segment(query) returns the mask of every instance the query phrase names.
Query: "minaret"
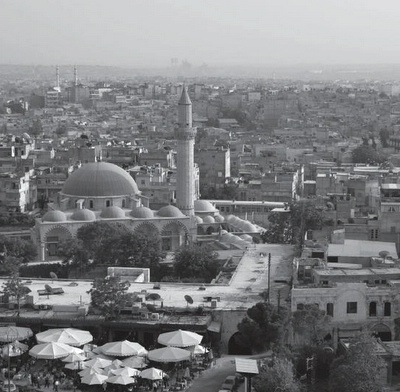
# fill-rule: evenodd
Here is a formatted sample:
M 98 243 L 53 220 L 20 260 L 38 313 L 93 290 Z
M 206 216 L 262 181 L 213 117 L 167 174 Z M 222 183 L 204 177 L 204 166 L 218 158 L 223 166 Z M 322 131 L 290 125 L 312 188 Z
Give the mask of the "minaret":
M 195 181 L 194 176 L 194 141 L 197 130 L 192 127 L 192 104 L 185 86 L 184 85 L 178 104 L 178 128 L 175 133 L 177 141 L 177 181 L 176 202 L 177 206 L 186 216 L 194 216 Z
M 75 65 L 74 68 L 74 86 L 76 87 L 78 84 L 78 80 L 77 69 Z
M 56 85 L 55 89 L 59 92 L 60 92 L 60 78 L 59 71 L 59 67 L 57 64 L 56 69 Z

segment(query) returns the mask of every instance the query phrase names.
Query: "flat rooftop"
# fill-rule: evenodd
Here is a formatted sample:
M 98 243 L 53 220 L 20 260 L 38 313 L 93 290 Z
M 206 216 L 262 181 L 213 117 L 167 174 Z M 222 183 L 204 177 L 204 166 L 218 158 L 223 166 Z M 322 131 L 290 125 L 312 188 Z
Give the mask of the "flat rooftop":
M 250 246 L 246 251 L 232 251 L 233 255 L 239 254 L 241 259 L 229 283 L 225 284 L 205 284 L 205 290 L 200 290 L 201 283 L 189 284 L 165 282 L 160 282 L 160 289 L 154 289 L 154 282 L 148 283 L 131 283 L 128 293 L 143 293 L 143 297 L 149 293 L 158 293 L 162 299 L 158 301 L 147 300 L 148 303 L 161 306 L 161 300 L 164 307 L 188 307 L 184 295 L 190 295 L 194 301 L 188 308 L 211 307 L 211 301 L 205 300 L 211 298 L 217 300 L 215 308 L 224 310 L 245 309 L 260 301 L 260 295 L 268 288 L 268 253 L 271 253 L 271 283 L 276 275 L 291 278 L 291 267 L 294 251 L 292 245 L 266 244 L 259 244 Z M 73 305 L 88 306 L 90 302 L 90 296 L 88 292 L 92 287 L 92 280 L 59 280 L 22 278 L 22 282 L 26 284 L 31 290 L 34 305 Z M 63 288 L 64 294 L 39 295 L 38 290 L 44 290 L 46 284 L 54 288 Z M 0 279 L 0 286 L 8 280 Z

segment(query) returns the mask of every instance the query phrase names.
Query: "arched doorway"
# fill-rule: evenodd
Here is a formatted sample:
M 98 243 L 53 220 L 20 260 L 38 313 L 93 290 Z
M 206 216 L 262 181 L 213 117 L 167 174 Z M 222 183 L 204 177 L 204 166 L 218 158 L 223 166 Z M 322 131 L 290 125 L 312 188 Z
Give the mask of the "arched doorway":
M 252 352 L 251 348 L 246 345 L 243 340 L 241 332 L 237 332 L 229 339 L 228 346 L 228 354 L 231 355 L 250 355 L 253 353 Z
M 56 257 L 58 254 L 58 247 L 60 242 L 73 238 L 71 234 L 65 227 L 61 226 L 56 226 L 49 230 L 46 234 L 45 238 L 46 248 L 46 252 L 48 257 Z
M 392 339 L 392 334 L 390 328 L 384 324 L 375 324 L 371 329 L 371 333 L 372 331 L 373 335 L 379 338 L 383 341 L 391 341 Z

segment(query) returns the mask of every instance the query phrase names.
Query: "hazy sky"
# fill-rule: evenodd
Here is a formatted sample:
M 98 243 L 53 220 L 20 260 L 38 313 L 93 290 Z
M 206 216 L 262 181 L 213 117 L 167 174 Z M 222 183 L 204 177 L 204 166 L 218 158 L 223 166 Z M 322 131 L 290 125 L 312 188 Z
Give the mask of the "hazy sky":
M 0 0 L 0 64 L 79 64 L 164 67 L 169 65 L 171 58 L 186 59 L 194 65 L 206 64 L 313 64 L 400 63 L 400 0 L 154 0 Z

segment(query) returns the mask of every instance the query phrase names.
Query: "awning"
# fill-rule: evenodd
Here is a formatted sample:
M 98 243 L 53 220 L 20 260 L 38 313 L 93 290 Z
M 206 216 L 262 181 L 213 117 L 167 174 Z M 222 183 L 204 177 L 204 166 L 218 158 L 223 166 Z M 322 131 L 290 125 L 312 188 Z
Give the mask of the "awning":
M 212 321 L 208 327 L 207 326 L 207 330 L 211 332 L 220 333 L 221 331 L 221 323 L 216 321 Z

